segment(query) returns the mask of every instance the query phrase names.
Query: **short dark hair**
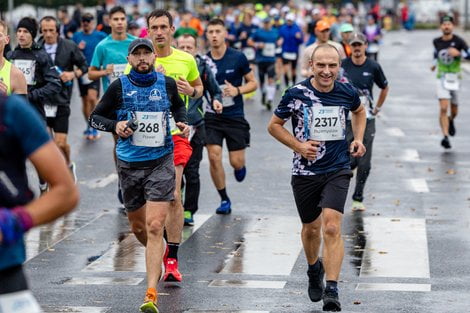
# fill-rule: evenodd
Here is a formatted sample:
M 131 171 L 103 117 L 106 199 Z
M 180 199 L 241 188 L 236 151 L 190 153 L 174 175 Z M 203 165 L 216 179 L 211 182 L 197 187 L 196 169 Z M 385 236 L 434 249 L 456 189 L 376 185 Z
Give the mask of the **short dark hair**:
M 183 34 L 176 39 L 176 40 L 180 38 L 193 38 L 195 43 L 195 47 L 199 46 L 197 44 L 197 39 L 194 35 L 187 33 L 183 33 Z
M 121 6 L 115 6 L 117 7 L 113 7 L 109 12 L 109 16 L 111 17 L 116 13 L 120 12 L 124 14 L 125 16 L 126 14 L 126 13 L 125 9 Z
M 214 19 L 210 20 L 207 26 L 207 27 L 210 26 L 214 26 L 219 25 L 224 27 L 225 29 L 225 23 L 222 19 L 218 18 L 212 18 Z
M 174 26 L 173 25 L 173 18 L 169 11 L 168 10 L 160 9 L 155 9 L 148 15 L 147 20 L 147 24 L 149 27 L 149 22 L 151 18 L 157 18 L 165 16 L 168 18 L 170 27 Z

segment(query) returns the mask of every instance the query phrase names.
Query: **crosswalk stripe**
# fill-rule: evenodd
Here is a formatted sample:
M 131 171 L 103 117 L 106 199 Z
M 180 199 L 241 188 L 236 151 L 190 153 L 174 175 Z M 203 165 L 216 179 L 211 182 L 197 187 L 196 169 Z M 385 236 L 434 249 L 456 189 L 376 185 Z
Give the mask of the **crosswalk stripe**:
M 71 306 L 55 306 L 53 307 L 44 307 L 43 309 L 44 313 L 61 313 L 65 312 L 84 313 L 104 313 L 108 312 L 112 308 L 108 307 L 91 307 L 75 306 L 77 307 Z
M 407 179 L 406 182 L 406 183 L 409 187 L 409 188 L 415 192 L 420 193 L 429 193 L 430 191 L 426 181 L 424 178 L 415 178 L 411 179 Z
M 139 285 L 145 278 L 129 277 L 120 278 L 118 277 L 100 277 L 94 276 L 92 277 L 87 277 L 73 278 L 65 282 L 64 284 L 69 285 L 128 285 L 126 286 Z
M 358 283 L 355 290 L 362 291 L 396 291 L 419 292 L 431 292 L 431 284 L 424 284 L 402 283 Z
M 290 275 L 292 269 L 296 261 L 302 247 L 300 237 L 300 223 L 298 217 L 281 216 L 262 218 L 263 219 L 252 220 L 246 228 L 244 235 L 245 240 L 237 250 L 232 253 L 232 256 L 220 273 L 224 274 L 233 273 L 238 273 L 256 275 Z
M 360 273 L 360 277 L 389 277 L 412 278 L 430 278 L 427 236 L 426 235 L 426 224 L 425 219 L 411 218 L 364 217 L 364 230 L 367 236 L 364 251 Z
M 224 287 L 247 288 L 253 288 L 274 289 L 283 289 L 287 281 L 272 281 L 250 280 L 214 280 L 209 283 L 208 287 Z

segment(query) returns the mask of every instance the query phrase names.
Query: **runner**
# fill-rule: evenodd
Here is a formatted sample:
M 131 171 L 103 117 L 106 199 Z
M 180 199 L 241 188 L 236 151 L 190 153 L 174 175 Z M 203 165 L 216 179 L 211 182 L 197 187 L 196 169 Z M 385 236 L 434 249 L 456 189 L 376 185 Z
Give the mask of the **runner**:
M 367 122 L 363 142 L 366 148 L 366 153 L 360 158 L 351 157 L 351 169 L 357 168 L 355 189 L 353 196 L 352 210 L 365 210 L 363 193 L 366 181 L 369 175 L 371 168 L 372 148 L 375 135 L 375 117 L 380 111 L 386 99 L 389 89 L 387 80 L 380 65 L 366 55 L 367 43 L 365 36 L 360 33 L 354 33 L 351 37 L 349 44 L 352 49 L 352 56 L 344 60 L 341 65 L 345 72 L 349 82 L 357 89 L 362 103 L 365 107 L 367 115 Z M 351 143 L 354 139 L 350 122 L 348 119 L 347 128 L 347 141 Z M 376 104 L 374 104 L 373 91 L 374 84 L 376 84 L 381 90 Z
M 314 50 L 318 45 L 327 43 L 335 47 L 339 52 L 342 60 L 346 57 L 346 55 L 341 44 L 338 43 L 329 39 L 331 34 L 330 24 L 324 21 L 325 20 L 321 20 L 316 23 L 315 33 L 318 39 L 314 43 L 308 46 L 304 49 L 302 53 L 301 64 L 301 75 L 305 78 L 309 78 L 312 74 L 311 61 L 311 55 Z
M 262 91 L 262 103 L 270 112 L 276 91 L 275 80 L 276 76 L 275 63 L 276 44 L 279 37 L 278 31 L 272 28 L 271 23 L 271 18 L 268 17 L 263 20 L 263 27 L 256 30 L 254 34 L 248 39 L 248 44 L 256 49 L 256 62 L 258 66 L 258 71 L 260 88 Z M 264 85 L 266 75 L 268 78 L 268 85 Z
M 0 20 L 0 95 L 8 95 L 13 93 L 22 95 L 27 96 L 27 86 L 25 78 L 22 72 L 15 66 L 4 57 L 5 46 L 9 43 L 10 38 L 8 35 L 8 29 L 7 25 L 4 21 Z
M 165 74 L 173 78 L 176 82 L 180 96 L 188 107 L 189 103 L 189 99 L 196 99 L 201 97 L 203 92 L 203 86 L 198 71 L 196 62 L 193 56 L 183 51 L 171 47 L 175 30 L 171 14 L 165 10 L 158 9 L 151 12 L 148 17 L 147 21 L 149 28 L 149 37 L 152 41 L 157 55 L 155 66 L 163 68 Z M 192 153 L 192 149 L 188 139 L 184 136 L 182 137 L 177 129 L 172 129 L 172 137 L 174 144 L 174 161 L 176 176 L 175 200 L 171 202 L 170 208 L 165 225 L 168 243 L 168 248 L 164 258 L 165 270 L 164 281 L 182 281 L 182 276 L 178 268 L 178 251 L 184 224 L 184 209 L 181 196 L 181 184 L 184 169 L 190 158 Z
M 440 144 L 446 149 L 450 149 L 451 145 L 448 136 L 454 136 L 456 132 L 454 120 L 458 113 L 458 90 L 460 89 L 461 67 L 461 58 L 470 59 L 470 51 L 466 42 L 460 36 L 453 34 L 454 24 L 454 19 L 450 16 L 445 16 L 441 18 L 441 30 L 443 35 L 433 40 L 434 48 L 434 57 L 435 63 L 431 68 L 432 72 L 437 68 L 437 96 L 439 100 L 440 108 L 440 115 L 439 119 L 442 132 L 444 136 Z M 450 102 L 450 116 L 447 115 Z
M 64 155 L 75 182 L 77 182 L 76 169 L 76 164 L 70 160 L 70 146 L 67 141 L 68 127 L 69 129 L 70 104 L 72 95 L 73 81 L 75 77 L 80 77 L 89 70 L 85 57 L 76 44 L 72 41 L 67 39 L 59 38 L 59 23 L 53 16 L 44 16 L 40 22 L 40 29 L 44 39 L 40 43 L 51 58 L 59 74 L 62 82 L 61 91 L 54 96 L 54 101 L 50 104 L 45 104 L 45 110 L 47 125 L 51 131 L 55 142 Z
M 96 129 L 89 127 L 88 120 L 98 101 L 98 96 L 100 88 L 100 84 L 99 80 L 92 81 L 88 77 L 88 73 L 84 73 L 78 80 L 79 89 L 82 100 L 83 114 L 86 121 L 86 128 L 84 132 L 85 138 L 89 140 L 95 140 L 99 138 L 99 134 Z M 85 56 L 88 64 L 91 64 L 95 49 L 99 42 L 104 39 L 107 35 L 106 33 L 95 30 L 94 18 L 92 14 L 88 13 L 82 14 L 81 21 L 82 31 L 76 32 L 73 36 L 73 40 L 78 46 Z
M 78 203 L 78 189 L 74 184 L 61 154 L 48 135 L 42 119 L 38 114 L 22 97 L 14 96 L 6 97 L 0 94 L 0 171 L 2 175 L 0 182 L 0 310 L 7 313 L 20 312 L 38 313 L 42 312 L 36 300 L 29 290 L 22 264 L 26 261 L 26 253 L 24 235 L 29 229 L 49 222 L 71 211 Z M 50 191 L 35 200 L 33 191 L 29 189 L 26 166 L 27 159 L 31 162 L 38 172 L 50 186 Z
M 250 144 L 250 127 L 244 116 L 243 94 L 253 92 L 258 87 L 254 75 L 244 54 L 239 52 L 234 49 L 227 47 L 225 40 L 227 33 L 224 22 L 220 19 L 213 19 L 208 23 L 206 36 L 210 45 L 210 50 L 207 54 L 215 64 L 217 69 L 216 78 L 223 92 L 223 111 L 220 115 L 209 111 L 205 114 L 206 132 L 206 145 L 208 152 L 212 180 L 221 198 L 221 204 L 216 210 L 216 214 L 231 214 L 231 203 L 226 190 L 225 173 L 222 161 L 222 145 L 225 138 L 229 154 L 230 165 L 234 168 L 235 179 L 239 182 L 243 181 L 246 175 L 245 158 L 245 150 Z
M 367 24 L 365 27 L 363 32 L 366 37 L 368 44 L 367 53 L 367 57 L 375 61 L 379 60 L 378 59 L 379 45 L 382 38 L 382 34 L 380 26 L 372 15 L 367 15 Z
M 365 125 L 366 113 L 357 93 L 352 86 L 335 81 L 340 67 L 340 56 L 336 48 L 328 44 L 322 44 L 315 49 L 311 57 L 313 76 L 288 89 L 285 93 L 269 124 L 268 129 L 271 135 L 294 151 L 294 157 L 291 183 L 297 208 L 303 224 L 301 236 L 308 265 L 309 288 L 308 293 L 311 301 L 316 302 L 323 298 L 323 311 L 341 311 L 337 287 L 344 251 L 343 241 L 341 237 L 342 216 L 347 195 L 351 173 L 349 166 L 349 153 L 356 158 L 366 153 L 362 141 Z M 350 110 L 352 114 L 352 123 L 355 140 L 348 146 L 345 136 L 346 132 L 346 118 Z M 293 135 L 283 126 L 292 117 L 295 133 Z M 323 259 L 319 259 L 319 253 L 322 237 L 323 239 Z M 326 289 L 322 282 L 326 272 Z
M 129 44 L 136 38 L 126 33 L 127 26 L 126 13 L 123 7 L 117 6 L 110 9 L 109 16 L 110 25 L 112 30 L 110 34 L 97 45 L 89 68 L 88 75 L 90 80 L 97 80 L 101 78 L 103 88 L 105 93 L 110 83 L 111 83 L 122 75 L 127 65 L 127 52 Z M 122 194 L 119 186 L 117 195 L 120 203 L 123 203 Z M 117 135 L 113 134 L 114 141 L 116 148 L 117 139 Z M 117 157 L 114 152 L 113 156 L 116 164 L 117 162 Z
M 282 61 L 284 66 L 283 70 L 286 87 L 290 86 L 289 79 L 295 85 L 296 79 L 296 75 L 297 63 L 299 56 L 299 47 L 303 42 L 303 34 L 299 26 L 295 22 L 295 14 L 289 12 L 286 16 L 286 23 L 280 27 L 279 34 L 280 38 L 278 42 L 278 45 L 282 46 Z
M 205 133 L 203 101 L 202 97 L 195 99 L 190 99 L 188 109 L 188 122 L 193 129 L 194 134 L 190 140 L 192 151 L 191 157 L 183 171 L 185 181 L 184 218 L 184 224 L 191 227 L 194 223 L 194 215 L 198 209 L 198 203 L 200 190 L 199 165 L 202 159 L 203 150 L 205 143 Z M 212 112 L 221 113 L 223 108 L 222 103 L 222 92 L 211 69 L 216 65 L 206 56 L 200 56 L 197 52 L 197 42 L 196 37 L 186 34 L 180 36 L 177 41 L 177 48 L 195 56 L 204 89 L 204 95 L 211 107 L 205 109 Z
M 45 116 L 44 105 L 51 104 L 54 100 L 54 95 L 61 91 L 61 85 L 59 75 L 53 67 L 53 63 L 49 56 L 43 48 L 34 41 L 37 34 L 37 23 L 35 19 L 29 17 L 25 17 L 19 21 L 17 28 L 16 34 L 18 45 L 15 50 L 8 52 L 7 59 L 23 72 L 28 88 L 28 100 L 37 110 L 45 121 Z
M 103 131 L 114 132 L 119 136 L 116 148 L 118 173 L 125 206 L 132 230 L 137 238 L 146 248 L 147 292 L 139 311 L 147 313 L 158 313 L 157 304 L 157 289 L 158 277 L 162 276 L 162 259 L 165 249 L 163 245 L 163 229 L 170 206 L 170 202 L 174 200 L 175 172 L 173 161 L 173 144 L 171 139 L 169 114 L 171 110 L 177 126 L 184 134 L 189 134 L 189 128 L 186 124 L 186 112 L 184 103 L 179 96 L 175 81 L 154 70 L 155 55 L 152 43 L 146 39 L 136 39 L 129 46 L 128 60 L 132 68 L 129 74 L 121 77 L 113 82 L 102 97 L 90 119 L 90 125 Z
M 349 43 L 351 36 L 354 31 L 354 30 L 353 26 L 349 23 L 344 23 L 340 26 L 341 40 L 341 44 L 345 53 L 345 57 L 350 57 L 352 53 L 352 51 L 351 47 Z

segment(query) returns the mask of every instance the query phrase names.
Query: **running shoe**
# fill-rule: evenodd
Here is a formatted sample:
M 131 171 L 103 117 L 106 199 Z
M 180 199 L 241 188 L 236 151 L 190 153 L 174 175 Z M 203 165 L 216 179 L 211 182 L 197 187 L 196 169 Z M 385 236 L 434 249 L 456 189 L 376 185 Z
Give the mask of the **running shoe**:
M 323 297 L 323 311 L 341 312 L 341 305 L 339 301 L 338 290 L 337 288 L 326 288 Z
M 449 126 L 448 131 L 450 136 L 455 136 L 456 131 L 453 119 L 452 120 L 449 116 Z
M 220 206 L 216 209 L 216 213 L 219 214 L 230 214 L 231 212 L 231 202 L 229 201 L 222 201 Z
M 246 168 L 245 166 L 242 168 L 237 170 L 237 169 L 234 170 L 234 174 L 235 178 L 238 182 L 242 182 L 244 179 L 246 175 Z
M 88 127 L 83 133 L 84 137 L 87 139 L 89 139 L 89 137 L 91 134 L 91 129 L 93 128 Z
M 156 291 L 154 290 L 151 292 L 148 291 L 154 288 L 149 288 L 145 297 L 144 302 L 140 307 L 140 312 L 147 313 L 159 313 L 159 311 L 157 307 L 157 302 Z
M 194 224 L 193 214 L 189 211 L 184 211 L 184 225 L 187 226 L 193 226 Z
M 91 128 L 91 139 L 93 140 L 97 140 L 101 137 L 99 132 L 98 130 L 93 128 L 92 130 Z
M 182 276 L 178 269 L 178 260 L 174 258 L 168 258 L 165 263 L 165 274 L 163 280 L 167 282 L 181 282 L 182 280 Z
M 272 107 L 272 103 L 271 100 L 268 100 L 265 105 L 266 105 L 267 110 L 270 111 L 271 111 Z
M 69 166 L 69 169 L 71 173 L 75 184 L 77 183 L 76 166 L 75 162 L 71 162 Z
M 352 203 L 352 211 L 365 211 L 366 209 L 365 205 L 360 201 L 355 201 L 355 199 Z
M 450 141 L 449 140 L 447 136 L 446 136 L 442 139 L 441 143 L 441 147 L 442 146 L 446 149 L 450 149 L 451 147 Z
M 264 91 L 262 94 L 262 100 L 261 101 L 263 105 L 266 103 L 266 94 Z
M 323 279 L 324 277 L 325 272 L 321 261 L 319 258 L 319 270 L 315 272 L 316 271 L 307 271 L 307 274 L 309 278 L 308 293 L 309 297 L 312 302 L 317 302 L 321 300 L 323 295 L 324 287 Z

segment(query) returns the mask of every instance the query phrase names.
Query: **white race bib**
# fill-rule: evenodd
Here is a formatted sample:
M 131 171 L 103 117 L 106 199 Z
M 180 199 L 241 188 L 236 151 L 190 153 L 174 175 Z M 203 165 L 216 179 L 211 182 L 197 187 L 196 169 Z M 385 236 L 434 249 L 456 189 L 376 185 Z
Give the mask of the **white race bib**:
M 286 59 L 287 60 L 296 60 L 297 58 L 297 53 L 293 52 L 283 52 L 282 54 L 282 58 Z
M 114 64 L 113 67 L 113 73 L 110 75 L 108 77 L 111 83 L 118 78 L 123 75 L 126 68 L 127 64 Z
M 223 107 L 229 107 L 235 105 L 233 97 L 227 96 L 223 96 L 222 101 Z M 227 85 L 223 84 L 219 86 L 223 93 L 223 91 Z
M 265 43 L 261 53 L 264 57 L 275 57 L 276 47 L 274 43 Z
M 460 84 L 459 78 L 457 73 L 446 73 L 444 74 L 443 83 L 443 87 L 448 90 L 453 91 L 459 90 Z
M 325 141 L 344 140 L 346 131 L 345 126 L 345 122 L 344 111 L 342 107 L 338 106 L 317 106 L 313 107 L 312 106 L 313 118 L 312 122 L 310 126 L 310 139 L 321 141 Z
M 255 49 L 251 47 L 246 47 L 242 50 L 246 57 L 248 61 L 252 61 L 255 60 L 256 54 Z
M 131 139 L 131 143 L 136 146 L 155 147 L 160 147 L 164 146 L 165 142 L 165 137 L 166 129 L 164 129 L 164 122 L 163 124 L 164 112 L 135 112 L 138 125 L 137 130 L 133 134 Z
M 36 300 L 32 294 L 30 290 L 23 291 L 5 294 L 0 295 L 0 312 L 17 313 L 41 313 L 43 312 L 40 307 Z
M 379 45 L 376 43 L 371 43 L 368 45 L 367 52 L 370 53 L 377 53 L 379 50 Z
M 279 47 L 275 49 L 275 53 L 277 54 L 281 54 L 282 52 L 282 47 Z
M 44 106 L 45 114 L 47 118 L 55 118 L 57 114 L 58 105 L 45 104 Z
M 81 84 L 84 85 L 88 85 L 92 83 L 93 81 L 89 79 L 88 73 L 83 74 L 80 78 L 81 80 Z
M 35 83 L 35 73 L 36 61 L 34 60 L 29 60 L 17 59 L 13 61 L 14 65 L 22 71 L 25 77 L 28 86 L 29 85 L 34 85 Z

